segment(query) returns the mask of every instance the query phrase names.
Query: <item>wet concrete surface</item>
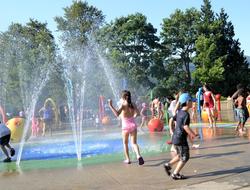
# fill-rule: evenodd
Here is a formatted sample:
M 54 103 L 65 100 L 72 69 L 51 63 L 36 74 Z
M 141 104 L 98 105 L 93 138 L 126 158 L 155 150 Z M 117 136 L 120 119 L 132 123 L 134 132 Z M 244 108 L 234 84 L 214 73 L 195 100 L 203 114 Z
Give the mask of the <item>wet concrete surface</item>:
M 198 140 L 194 143 L 201 143 L 200 148 L 191 150 L 191 158 L 181 172 L 189 178 L 179 181 L 172 180 L 164 171 L 163 164 L 171 158 L 171 154 L 167 152 L 156 155 L 151 155 L 144 157 L 146 163 L 140 167 L 135 159 L 130 165 L 123 165 L 122 160 L 104 164 L 88 165 L 83 164 L 75 167 L 52 169 L 36 169 L 24 171 L 6 166 L 6 170 L 0 172 L 0 189 L 15 190 L 15 189 L 22 190 L 43 190 L 70 189 L 74 190 L 91 189 L 101 190 L 105 189 L 114 190 L 122 189 L 137 190 L 145 190 L 149 189 L 156 190 L 172 189 L 217 190 L 234 190 L 239 189 L 243 190 L 250 189 L 250 143 L 248 133 L 242 137 L 236 136 L 233 128 L 221 128 L 215 129 L 203 128 L 203 141 Z

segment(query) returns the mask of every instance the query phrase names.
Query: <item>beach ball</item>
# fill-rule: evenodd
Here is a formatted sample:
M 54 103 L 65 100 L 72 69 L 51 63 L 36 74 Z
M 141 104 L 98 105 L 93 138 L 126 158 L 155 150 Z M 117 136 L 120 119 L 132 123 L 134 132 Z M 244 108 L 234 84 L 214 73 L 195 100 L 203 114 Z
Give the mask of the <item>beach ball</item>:
M 148 123 L 148 128 L 150 132 L 160 132 L 162 131 L 164 126 L 164 122 L 161 120 L 157 118 L 152 118 Z
M 11 141 L 14 142 L 20 142 L 21 140 L 24 128 L 25 120 L 24 118 L 17 117 L 15 118 L 11 118 L 13 119 L 8 120 L 6 124 L 9 129 L 10 129 L 11 133 Z M 31 131 L 29 128 L 26 138 L 26 140 L 30 137 L 31 133 Z
M 104 116 L 102 119 L 102 124 L 104 125 L 108 125 L 110 122 L 110 118 L 108 116 Z

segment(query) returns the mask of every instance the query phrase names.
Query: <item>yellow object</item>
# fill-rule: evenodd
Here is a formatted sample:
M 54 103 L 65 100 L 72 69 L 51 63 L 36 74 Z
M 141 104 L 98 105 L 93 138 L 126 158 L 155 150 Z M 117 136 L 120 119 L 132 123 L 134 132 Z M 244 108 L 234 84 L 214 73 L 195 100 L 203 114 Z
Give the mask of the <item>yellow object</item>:
M 209 122 L 208 118 L 208 114 L 207 114 L 206 110 L 202 110 L 201 117 L 203 122 Z M 216 120 L 218 117 L 218 111 L 216 110 L 214 110 L 214 116 Z
M 17 118 L 13 118 L 9 120 L 8 120 L 6 124 L 7 126 L 11 131 L 11 141 L 14 142 L 20 142 L 22 137 L 24 128 L 25 120 L 24 118 L 16 117 Z M 30 131 L 29 129 L 26 137 L 26 140 L 30 137 L 31 133 L 31 129 Z

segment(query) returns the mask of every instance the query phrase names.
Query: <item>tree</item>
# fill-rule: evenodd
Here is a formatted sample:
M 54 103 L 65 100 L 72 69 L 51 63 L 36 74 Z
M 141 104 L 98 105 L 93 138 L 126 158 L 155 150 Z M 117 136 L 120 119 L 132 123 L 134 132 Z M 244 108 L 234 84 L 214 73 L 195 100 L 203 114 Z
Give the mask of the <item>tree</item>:
M 55 17 L 55 22 L 56 20 L 58 30 L 62 33 L 61 40 L 65 47 L 70 48 L 78 47 L 86 44 L 88 40 L 88 36 L 91 35 L 92 32 L 96 30 L 101 26 L 104 21 L 104 16 L 102 12 L 93 6 L 89 6 L 87 2 L 77 1 L 73 1 L 73 4 L 69 7 L 64 8 L 64 17 Z
M 196 70 L 192 73 L 195 83 L 211 83 L 213 84 L 219 81 L 224 81 L 223 71 L 224 73 L 223 63 L 226 57 L 225 55 L 221 55 L 218 53 L 220 50 L 218 46 L 218 39 L 220 39 L 222 35 L 219 30 L 220 26 L 220 22 L 215 19 L 214 13 L 211 8 L 211 4 L 209 0 L 204 0 L 204 4 L 201 8 L 201 19 L 198 28 L 198 32 L 199 36 L 195 43 L 196 49 L 196 54 L 193 60 L 196 68 Z
M 248 85 L 250 81 L 249 77 L 245 77 L 245 76 L 249 76 L 250 72 L 246 59 L 243 52 L 240 47 L 240 43 L 238 39 L 234 39 L 235 34 L 233 25 L 231 21 L 228 21 L 229 16 L 225 13 L 224 9 L 221 9 L 221 12 L 217 15 L 217 19 L 220 23 L 219 28 L 220 37 L 217 42 L 217 45 L 219 50 L 220 51 L 216 52 L 222 56 L 225 56 L 225 59 L 223 63 L 224 72 L 223 75 L 224 80 L 220 82 L 215 83 L 214 85 L 216 89 L 220 89 L 220 93 L 221 93 L 225 96 L 229 96 L 233 94 L 238 83 L 242 83 L 245 87 L 246 86 Z
M 224 9 L 221 9 L 220 13 L 215 16 L 215 15 L 211 9 L 211 4 L 209 0 L 204 0 L 204 4 L 201 9 L 201 21 L 199 25 L 199 34 L 200 36 L 196 42 L 196 47 L 197 51 L 194 60 L 196 67 L 196 71 L 192 74 L 196 81 L 204 83 L 211 83 L 211 85 L 216 92 L 226 96 L 230 95 L 234 92 L 234 88 L 238 83 L 242 83 L 246 85 L 249 83 L 249 77 L 241 77 L 249 75 L 249 70 L 248 65 L 244 56 L 244 52 L 240 50 L 240 45 L 239 41 L 234 39 L 234 28 L 232 23 L 228 19 L 229 16 L 225 13 Z
M 44 77 L 47 77 L 46 73 L 49 69 L 49 65 L 53 64 L 55 56 L 55 48 L 56 48 L 53 35 L 51 33 L 47 28 L 45 23 L 41 23 L 35 20 L 31 20 L 24 26 L 17 24 L 13 24 L 9 27 L 8 31 L 2 34 L 1 37 L 4 47 L 0 47 L 2 51 L 1 61 L 0 61 L 6 70 L 7 76 L 5 83 L 7 101 L 9 105 L 15 105 L 19 110 L 28 105 L 31 100 L 33 93 L 39 89 L 38 86 L 41 86 L 41 83 L 45 80 Z
M 177 9 L 174 13 L 170 15 L 170 18 L 166 18 L 163 20 L 162 33 L 161 31 L 162 46 L 165 47 L 162 52 L 165 52 L 164 57 L 165 63 L 167 67 L 172 73 L 165 81 L 166 86 L 170 86 L 167 88 L 172 88 L 171 82 L 174 82 L 174 86 L 176 86 L 175 90 L 182 87 L 190 87 L 191 83 L 191 76 L 190 65 L 192 62 L 192 58 L 195 52 L 195 41 L 197 38 L 197 28 L 200 17 L 199 11 L 193 8 L 182 11 Z
M 155 65 L 154 58 L 159 47 L 160 47 L 158 43 L 159 39 L 156 35 L 156 30 L 151 23 L 147 23 L 147 18 L 143 14 L 138 13 L 118 18 L 113 22 L 107 25 L 103 28 L 99 38 L 106 50 L 107 54 L 112 61 L 115 69 L 119 71 L 123 77 L 128 78 L 130 86 L 135 86 L 133 87 L 138 88 L 141 86 L 147 88 L 151 86 L 153 82 L 149 79 L 155 74 L 151 73 L 150 68 Z

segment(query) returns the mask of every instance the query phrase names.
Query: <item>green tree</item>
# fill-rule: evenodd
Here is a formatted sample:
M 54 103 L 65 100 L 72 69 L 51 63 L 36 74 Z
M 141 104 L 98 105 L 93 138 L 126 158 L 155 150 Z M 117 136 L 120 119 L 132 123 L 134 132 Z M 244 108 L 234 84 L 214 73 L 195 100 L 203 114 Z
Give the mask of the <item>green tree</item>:
M 191 83 L 191 76 L 190 65 L 192 62 L 192 58 L 195 52 L 195 41 L 197 38 L 197 28 L 200 17 L 199 11 L 193 8 L 182 11 L 177 9 L 174 13 L 170 15 L 170 18 L 165 18 L 163 21 L 161 36 L 164 56 L 165 64 L 167 65 L 167 69 L 171 73 L 165 81 L 165 85 L 170 89 L 174 87 L 175 90 L 185 87 L 190 87 Z
M 100 27 L 104 21 L 104 16 L 102 12 L 93 6 L 88 5 L 87 1 L 81 2 L 83 1 L 73 1 L 73 4 L 69 7 L 64 8 L 64 16 L 62 17 L 58 17 L 60 16 L 55 17 L 55 21 L 56 21 L 58 29 L 61 33 L 62 31 L 61 40 L 65 47 L 70 48 L 68 47 L 75 48 L 73 47 L 79 48 L 79 44 L 81 46 L 85 44 L 86 45 L 88 41 L 89 35 Z
M 97 106 L 98 102 L 98 97 L 104 93 L 107 92 L 111 92 L 110 87 L 106 84 L 109 84 L 105 77 L 101 62 L 99 58 L 98 50 L 97 45 L 94 39 L 95 34 L 99 29 L 102 25 L 104 21 L 104 17 L 103 13 L 94 6 L 90 6 L 87 2 L 77 1 L 73 1 L 72 5 L 68 7 L 64 8 L 64 15 L 62 18 L 61 16 L 55 17 L 55 22 L 56 20 L 58 30 L 61 34 L 60 38 L 64 48 L 64 52 L 67 55 L 63 55 L 64 59 L 62 61 L 66 69 L 70 72 L 69 76 L 72 80 L 75 98 L 80 89 L 83 85 L 85 89 L 84 98 L 90 100 L 84 102 L 84 107 L 90 107 Z M 109 93 L 108 96 L 112 96 Z
M 155 74 L 151 72 L 151 70 L 155 63 L 154 61 L 158 48 L 160 47 L 158 43 L 159 39 L 156 35 L 157 30 L 153 26 L 151 23 L 147 22 L 147 18 L 143 14 L 138 13 L 132 14 L 125 17 L 121 17 L 116 19 L 112 22 L 104 27 L 101 32 L 99 36 L 99 40 L 102 41 L 102 44 L 105 48 L 108 57 L 112 60 L 114 68 L 121 73 L 121 75 L 129 80 L 130 87 L 133 86 L 138 89 L 141 85 L 146 88 L 150 87 L 154 83 L 149 79 Z
M 241 83 L 246 86 L 248 85 L 250 81 L 249 77 L 244 77 L 250 75 L 250 71 L 248 67 L 248 64 L 245 57 L 243 52 L 240 47 L 240 43 L 238 39 L 234 39 L 235 34 L 233 25 L 231 21 L 228 21 L 229 16 L 225 13 L 224 9 L 221 9 L 217 19 L 220 23 L 219 28 L 220 37 L 217 42 L 217 45 L 219 50 L 217 53 L 222 56 L 225 56 L 225 60 L 223 62 L 224 71 L 223 76 L 224 80 L 220 82 L 214 83 L 215 89 L 221 89 L 218 91 L 224 95 L 224 96 L 228 96 L 232 95 L 235 90 L 237 83 Z
M 9 27 L 8 31 L 4 32 L 1 36 L 2 41 L 1 45 L 4 45 L 4 47 L 1 46 L 2 54 L 0 62 L 4 67 L 7 74 L 5 83 L 6 91 L 6 101 L 9 105 L 9 107 L 15 105 L 19 109 L 21 109 L 29 103 L 34 92 L 41 83 L 44 79 L 44 78 L 50 64 L 52 64 L 55 57 L 55 44 L 54 39 L 50 31 L 47 29 L 46 24 L 41 23 L 35 20 L 31 20 L 24 26 L 17 24 L 13 24 Z
M 219 30 L 220 26 L 220 22 L 215 18 L 213 10 L 212 12 L 211 4 L 209 0 L 204 0 L 204 4 L 201 8 L 201 19 L 198 28 L 198 32 L 199 36 L 195 43 L 196 50 L 196 54 L 193 60 L 194 64 L 195 64 L 196 70 L 192 73 L 195 83 L 215 83 L 219 81 L 224 81 L 224 76 L 223 74 L 224 70 L 223 63 L 226 57 L 225 55 L 219 55 L 218 53 L 220 50 L 218 46 L 218 41 L 222 35 Z
M 238 83 L 242 83 L 246 85 L 249 83 L 249 77 L 241 77 L 244 76 L 249 76 L 249 69 L 243 51 L 241 51 L 239 41 L 234 39 L 234 28 L 232 23 L 228 19 L 229 16 L 225 13 L 224 9 L 221 9 L 220 13 L 215 16 L 215 15 L 211 8 L 211 4 L 209 0 L 204 0 L 204 4 L 201 8 L 201 21 L 199 25 L 199 37 L 196 43 L 196 55 L 194 59 L 194 62 L 196 66 L 196 69 L 193 75 L 194 78 L 197 83 L 201 82 L 204 83 L 211 83 L 213 88 L 216 92 L 220 93 L 225 96 L 231 95 L 234 91 L 235 87 Z

